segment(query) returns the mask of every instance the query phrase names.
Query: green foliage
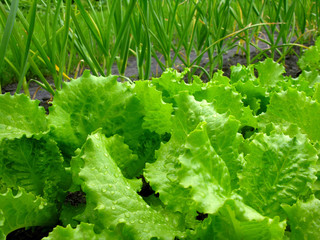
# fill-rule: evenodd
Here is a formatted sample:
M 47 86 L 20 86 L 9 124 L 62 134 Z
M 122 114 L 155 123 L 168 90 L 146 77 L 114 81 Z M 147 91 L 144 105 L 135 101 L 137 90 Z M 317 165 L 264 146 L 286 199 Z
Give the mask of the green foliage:
M 310 79 L 318 79 L 318 75 L 293 78 L 283 76 L 283 67 L 268 59 L 255 65 L 233 67 L 230 80 L 219 71 L 208 83 L 201 82 L 197 76 L 193 76 L 194 82 L 187 83 L 183 80 L 189 69 L 181 73 L 169 68 L 162 76 L 149 81 L 119 82 L 117 76 L 99 77 L 92 76 L 88 71 L 80 78 L 64 84 L 62 90 L 57 91 L 47 117 L 36 101 L 32 101 L 23 95 L 0 95 L 1 108 L 0 113 L 1 132 L 0 145 L 0 238 L 4 239 L 10 232 L 23 227 L 52 225 L 56 226 L 46 239 L 212 239 L 315 239 L 319 234 L 319 176 L 320 136 L 319 132 L 320 108 L 318 100 L 319 84 L 310 84 Z M 69 192 L 81 194 L 82 198 L 78 203 L 71 199 Z M 258 75 L 253 74 L 256 68 Z
M 156 62 L 162 70 L 179 66 L 192 69 L 187 78 L 191 82 L 191 76 L 198 70 L 212 79 L 217 66 L 221 67 L 224 60 L 223 55 L 231 49 L 237 49 L 245 53 L 248 65 L 258 59 L 269 56 L 273 59 L 280 55 L 279 61 L 285 61 L 285 56 L 292 53 L 294 46 L 302 47 L 304 43 L 319 34 L 320 5 L 318 1 L 302 0 L 297 1 L 279 0 L 270 1 L 238 0 L 214 1 L 210 0 L 198 1 L 163 1 L 153 0 L 149 1 L 139 0 L 123 1 L 101 0 L 97 1 L 87 0 L 63 0 L 47 1 L 5 0 L 0 2 L 0 32 L 3 33 L 0 46 L 0 78 L 2 85 L 19 80 L 17 94 L 23 86 L 24 92 L 28 93 L 28 84 L 33 81 L 52 94 L 61 89 L 63 81 L 67 81 L 81 73 L 83 68 L 81 66 L 89 68 L 95 76 L 115 74 L 125 76 L 130 57 L 136 59 L 137 79 L 147 79 L 158 72 L 151 72 L 152 61 Z M 252 47 L 257 51 L 257 55 L 251 60 Z M 48 75 L 53 79 L 54 88 L 46 78 Z M 262 49 L 260 42 L 267 46 Z M 308 56 L 315 55 L 311 52 Z
M 29 137 L 35 134 L 38 134 L 47 130 L 47 122 L 44 109 L 38 106 L 40 101 L 31 101 L 26 95 L 21 95 L 11 96 L 10 93 L 5 93 L 7 94 L 0 95 L 0 106 L 1 104 L 0 113 L 1 116 L 0 121 L 0 140 L 6 138 L 10 139 L 19 138 L 25 135 Z

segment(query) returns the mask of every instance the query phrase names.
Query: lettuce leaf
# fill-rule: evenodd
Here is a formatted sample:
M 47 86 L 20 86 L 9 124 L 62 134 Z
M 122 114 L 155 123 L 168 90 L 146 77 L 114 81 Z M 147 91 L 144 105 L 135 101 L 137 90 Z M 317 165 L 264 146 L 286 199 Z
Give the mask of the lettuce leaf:
M 96 240 L 106 239 L 106 240 L 110 239 L 115 240 L 119 239 L 119 240 L 123 239 L 119 234 L 119 233 L 108 230 L 105 230 L 99 233 L 96 233 L 94 229 L 94 225 L 93 224 L 85 223 L 81 222 L 76 228 L 72 228 L 69 224 L 68 226 L 64 228 L 65 227 L 58 226 L 51 231 L 48 237 L 43 238 L 43 240 L 55 240 L 59 239 L 64 240 L 62 239 L 69 240 L 85 240 L 89 239 Z
M 55 224 L 58 219 L 58 214 L 55 205 L 49 203 L 44 199 L 31 193 L 27 193 L 23 188 L 19 188 L 17 192 L 10 189 L 6 190 L 8 191 L 0 195 L 0 238 L 1 236 L 1 231 L 4 236 L 15 230 L 21 228 L 35 226 L 49 226 Z
M 199 205 L 198 212 L 215 213 L 225 201 L 225 197 L 230 195 L 231 191 L 229 172 L 225 163 L 215 151 L 211 144 L 206 131 L 206 123 L 204 122 L 198 125 L 196 129 L 189 134 L 186 140 L 184 147 L 185 149 L 183 154 L 179 156 L 178 160 L 181 166 L 177 174 L 180 185 L 189 190 L 193 200 Z
M 315 239 L 319 238 L 320 234 L 320 200 L 313 197 L 308 200 L 308 201 L 304 202 L 300 200 L 297 201 L 297 203 L 291 206 L 287 204 L 283 204 L 282 207 L 288 215 L 288 222 L 290 226 L 291 233 L 289 238 L 293 240 L 306 239 Z
M 3 139 L 0 143 L 0 177 L 2 184 L 10 188 L 14 188 L 23 187 L 28 192 L 41 196 L 50 201 L 63 201 L 66 189 L 68 188 L 71 182 L 71 176 L 68 175 L 63 165 L 63 159 L 58 148 L 56 143 L 46 135 L 38 139 L 23 137 L 20 139 Z
M 199 101 L 205 100 L 210 103 L 213 103 L 214 107 L 217 112 L 221 114 L 226 113 L 233 115 L 236 119 L 240 121 L 242 126 L 250 126 L 256 128 L 257 126 L 257 119 L 253 115 L 252 111 L 249 107 L 245 107 L 242 101 L 242 96 L 234 90 L 231 86 L 221 85 L 214 85 L 209 83 L 207 87 L 201 91 L 196 92 L 194 95 L 196 100 Z
M 131 87 L 125 85 L 117 82 L 117 76 L 110 76 L 106 78 L 102 77 L 97 77 L 91 76 L 89 72 L 85 72 L 81 78 L 65 83 L 62 90 L 57 92 L 53 102 L 53 106 L 49 109 L 50 113 L 48 118 L 50 129 L 54 138 L 63 152 L 69 155 L 73 155 L 74 151 L 84 143 L 88 135 L 95 130 L 101 127 L 105 135 L 110 136 L 117 134 L 131 136 L 141 135 L 142 117 L 139 100 L 134 98 Z
M 304 70 L 310 71 L 315 70 L 320 70 L 319 66 L 320 64 L 320 37 L 318 37 L 314 46 L 312 46 L 304 52 L 300 59 L 298 60 L 298 64 L 301 69 Z
M 307 134 L 309 139 L 313 141 L 320 141 L 320 127 L 319 123 L 320 119 L 320 103 L 316 102 L 310 98 L 306 96 L 305 92 L 300 92 L 294 89 L 290 88 L 288 89 L 289 90 L 274 94 L 271 98 L 266 114 L 261 116 L 259 122 L 263 124 L 270 122 L 287 125 L 290 125 L 287 123 L 292 123 L 297 125 L 303 133 Z
M 215 112 L 213 106 L 205 101 L 199 102 L 195 101 L 194 98 L 186 93 L 180 93 L 175 99 L 179 107 L 175 112 L 173 130 L 171 138 L 168 143 L 162 145 L 156 154 L 157 158 L 156 162 L 146 165 L 144 176 L 150 184 L 153 189 L 160 194 L 159 196 L 163 203 L 173 210 L 187 214 L 196 215 L 196 211 L 210 213 L 214 213 L 224 202 L 225 197 L 229 195 L 232 187 L 236 187 L 238 181 L 236 174 L 241 168 L 241 164 L 237 150 L 240 143 L 237 132 L 240 123 L 230 116 L 221 115 Z M 229 171 L 232 171 L 232 177 L 230 181 Z
M 285 222 L 280 222 L 279 216 L 272 219 L 262 216 L 253 209 L 242 203 L 240 200 L 228 199 L 223 206 L 220 208 L 218 213 L 214 215 L 210 215 L 200 226 L 198 226 L 195 232 L 190 234 L 192 239 L 204 239 L 202 240 L 211 239 L 260 239 L 267 240 L 272 239 L 283 240 L 284 232 L 286 226 Z
M 294 203 L 301 197 L 309 194 L 312 183 L 316 180 L 315 171 L 315 164 L 317 160 L 317 152 L 305 135 L 298 135 L 292 138 L 286 135 L 273 132 L 270 136 L 262 133 L 253 136 L 248 147 L 249 154 L 245 156 L 246 164 L 239 176 L 240 180 L 240 192 L 243 197 L 246 204 L 252 207 L 263 215 L 271 217 L 279 216 L 283 219 L 287 216 L 280 205 L 285 203 L 290 205 Z
M 32 101 L 30 98 L 23 94 L 16 94 L 12 96 L 10 93 L 0 94 L 0 141 L 5 138 L 11 139 L 23 137 L 21 136 L 25 135 L 30 138 L 33 134 L 38 134 L 47 130 L 47 124 L 44 107 L 39 107 L 39 100 Z
M 171 132 L 172 129 L 171 114 L 173 111 L 172 104 L 164 103 L 162 99 L 162 94 L 160 91 L 156 90 L 155 86 L 151 86 L 150 81 L 136 81 L 134 91 L 141 102 L 143 106 L 144 112 L 143 110 L 144 117 L 143 128 L 153 131 L 159 134 L 163 134 L 167 132 Z
M 284 77 L 281 75 L 286 72 L 284 66 L 279 64 L 275 62 L 270 58 L 268 58 L 262 62 L 255 64 L 255 66 L 256 70 L 257 68 L 259 81 L 261 86 L 265 86 L 269 89 L 273 87 L 276 87 L 278 82 L 284 81 Z
M 172 69 L 168 69 L 164 72 L 162 74 L 160 78 L 154 78 L 151 80 L 152 84 L 156 86 L 157 90 L 161 91 L 164 101 L 168 103 L 173 103 L 175 106 L 174 96 L 180 93 L 181 92 L 187 92 L 191 95 L 196 92 L 201 90 L 204 84 L 203 83 L 199 78 L 195 77 L 193 82 L 190 84 L 185 82 L 184 80 L 184 76 L 190 71 L 187 67 L 182 73 L 180 73 L 176 70 Z
M 148 239 L 160 236 L 164 239 L 173 239 L 177 236 L 183 237 L 182 229 L 184 228 L 183 219 L 178 215 L 173 219 L 161 214 L 153 209 L 140 197 L 127 179 L 123 175 L 108 151 L 108 140 L 103 134 L 101 130 L 99 130 L 88 137 L 78 156 L 72 159 L 71 166 L 75 183 L 81 184 L 82 191 L 86 193 L 87 205 L 85 211 L 79 217 L 82 221 L 87 222 L 94 223 L 99 232 L 105 229 L 115 230 L 121 226 L 123 236 L 129 236 L 134 239 Z

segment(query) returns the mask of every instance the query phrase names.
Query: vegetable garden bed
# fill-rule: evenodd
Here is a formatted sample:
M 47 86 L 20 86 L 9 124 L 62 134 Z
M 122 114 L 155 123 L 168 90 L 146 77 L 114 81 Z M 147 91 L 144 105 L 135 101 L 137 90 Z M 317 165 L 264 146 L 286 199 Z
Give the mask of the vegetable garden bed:
M 225 77 L 221 71 L 217 71 L 212 79 L 205 83 L 194 75 L 191 83 L 185 83 L 184 76 L 188 73 L 188 69 L 181 73 L 169 69 L 160 76 L 149 81 L 118 82 L 118 76 L 94 77 L 87 71 L 80 78 L 64 84 L 62 90 L 57 92 L 46 117 L 44 109 L 24 95 L 11 96 L 9 92 L 0 96 L 1 110 L 0 181 L 0 233 L 3 237 L 8 234 L 8 239 L 22 239 L 19 235 L 27 236 L 31 230 L 9 233 L 22 227 L 41 226 L 30 238 L 43 237 L 39 229 L 50 232 L 46 239 L 298 239 L 315 239 L 319 236 L 320 202 L 319 198 L 320 108 L 319 58 L 309 56 L 319 56 L 320 44 L 320 39 L 299 61 L 302 72 L 298 77 L 284 76 L 285 68 L 269 59 L 249 66 L 237 65 L 231 67 L 230 77 Z

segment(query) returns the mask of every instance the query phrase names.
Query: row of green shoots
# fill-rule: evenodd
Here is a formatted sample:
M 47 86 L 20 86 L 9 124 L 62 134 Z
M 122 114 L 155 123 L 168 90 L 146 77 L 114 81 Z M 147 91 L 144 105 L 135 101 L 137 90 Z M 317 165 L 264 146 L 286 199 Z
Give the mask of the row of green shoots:
M 98 1 L 88 0 L 31 0 L 3 0 L 0 4 L 0 31 L 2 35 L 0 50 L 0 87 L 14 79 L 18 79 L 17 93 L 23 88 L 27 96 L 29 83 L 33 81 L 54 96 L 55 90 L 60 90 L 63 82 L 77 77 L 85 68 L 89 68 L 92 74 L 98 76 L 106 76 L 113 74 L 112 67 L 116 65 L 119 76 L 125 76 L 129 57 L 135 57 L 137 66 L 138 79 L 148 79 L 156 72 L 151 72 L 151 64 L 156 63 L 161 71 L 167 68 L 176 68 L 178 61 L 181 68 L 191 68 L 190 77 L 197 70 L 211 78 L 217 68 L 223 65 L 223 55 L 231 49 L 236 49 L 245 55 L 248 65 L 263 57 L 270 57 L 284 62 L 286 54 L 292 53 L 294 45 L 303 48 L 303 43 L 319 31 L 320 21 L 320 2 L 316 0 L 266 0 L 262 1 L 248 0 L 207 0 L 203 1 L 193 0 L 153 0 L 149 1 L 139 0 L 126 0 L 120 1 L 102 0 Z M 252 48 L 257 50 L 257 55 L 253 58 L 250 53 Z M 52 76 L 54 85 L 48 81 L 48 76 Z M 264 48 L 258 43 L 264 43 Z

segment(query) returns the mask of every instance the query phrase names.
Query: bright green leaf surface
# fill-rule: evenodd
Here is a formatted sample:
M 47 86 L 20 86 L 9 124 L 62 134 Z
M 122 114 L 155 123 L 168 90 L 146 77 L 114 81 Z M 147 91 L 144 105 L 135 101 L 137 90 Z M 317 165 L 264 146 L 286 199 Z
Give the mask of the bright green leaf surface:
M 255 65 L 256 70 L 257 69 L 260 82 L 261 85 L 270 88 L 270 87 L 274 87 L 278 84 L 276 83 L 284 80 L 282 75 L 285 71 L 285 70 L 284 66 L 279 64 L 275 62 L 270 58 L 266 59 L 266 60 Z
M 107 230 L 105 230 L 100 233 L 96 233 L 94 230 L 94 226 L 93 224 L 85 223 L 81 222 L 76 228 L 72 228 L 69 224 L 66 228 L 59 226 L 58 226 L 50 233 L 48 237 L 43 238 L 43 240 L 55 240 L 59 239 L 64 240 L 89 240 L 87 239 L 94 240 L 100 240 L 104 239 L 107 240 L 111 240 L 124 239 L 118 235 L 120 234 L 118 233 Z
M 257 121 L 253 115 L 252 111 L 249 107 L 245 107 L 242 101 L 242 96 L 231 88 L 230 86 L 220 85 L 210 85 L 204 90 L 195 93 L 194 95 L 196 100 L 199 101 L 205 100 L 210 103 L 213 103 L 214 107 L 217 112 L 221 114 L 228 113 L 232 115 L 241 122 L 242 126 L 248 126 L 257 127 Z
M 131 153 L 133 152 L 129 149 L 129 147 L 124 143 L 124 139 L 123 137 L 118 135 L 114 135 L 106 140 L 107 144 L 106 143 L 106 148 L 110 155 L 116 163 L 121 170 L 124 176 L 130 178 L 134 177 L 144 166 L 145 165 L 140 165 L 144 163 L 138 160 L 138 156 Z
M 197 127 L 200 122 L 207 122 L 207 133 L 212 146 L 219 156 L 223 159 L 227 166 L 232 180 L 231 181 L 232 188 L 236 187 L 237 183 L 237 172 L 241 170 L 242 166 L 242 163 L 239 157 L 238 148 L 242 141 L 242 137 L 238 132 L 240 125 L 239 121 L 232 116 L 228 116 L 225 114 L 220 114 L 216 112 L 213 104 L 205 101 L 200 102 L 196 101 L 192 96 L 188 96 L 186 93 L 182 93 L 175 98 L 175 99 L 179 107 L 175 114 L 175 122 L 173 136 L 184 141 L 187 135 Z
M 295 89 L 289 88 L 287 91 L 278 93 L 273 95 L 271 99 L 270 104 L 266 113 L 266 116 L 262 116 L 263 122 L 270 122 L 286 124 L 286 122 L 297 124 L 303 132 L 307 134 L 310 139 L 314 141 L 320 141 L 320 103 L 316 102 L 310 98 L 306 96 L 303 92 L 299 92 Z
M 199 212 L 211 213 L 215 213 L 223 204 L 225 200 L 225 197 L 229 195 L 231 190 L 229 172 L 224 161 L 220 158 L 212 147 L 206 131 L 206 123 L 200 123 L 196 129 L 188 135 L 186 142 L 184 146 L 185 150 L 183 154 L 179 156 L 178 160 L 181 164 L 181 168 L 178 173 L 179 183 L 185 188 L 189 188 L 192 199 L 200 205 Z
M 167 69 L 161 76 L 160 78 L 153 78 L 152 80 L 152 84 L 156 86 L 159 91 L 161 91 L 165 102 L 172 103 L 174 103 L 173 97 L 181 92 L 185 91 L 192 95 L 194 92 L 199 91 L 201 90 L 203 85 L 202 81 L 196 78 L 192 84 L 187 84 L 183 79 L 184 75 L 188 72 L 188 69 L 181 73 L 179 73 L 175 70 L 171 69 Z
M 229 171 L 232 170 L 232 183 L 234 188 L 237 184 L 237 178 L 236 173 L 241 167 L 241 162 L 237 160 L 239 156 L 237 149 L 240 142 L 237 134 L 239 123 L 232 118 L 219 114 L 214 111 L 213 105 L 204 101 L 200 102 L 195 101 L 193 97 L 185 93 L 182 93 L 174 99 L 179 107 L 174 116 L 174 124 L 172 136 L 169 142 L 161 146 L 157 153 L 157 161 L 151 164 L 147 164 L 144 175 L 155 191 L 160 193 L 160 199 L 172 209 L 185 213 L 192 211 L 194 215 L 196 210 L 210 212 L 215 212 L 220 205 L 223 204 L 223 195 L 227 195 L 230 189 L 229 180 Z M 210 198 L 216 198 L 217 201 L 210 201 Z M 230 170 L 225 169 L 226 165 Z M 220 170 L 215 171 L 215 167 Z M 204 121 L 204 125 L 200 124 Z M 203 200 L 204 205 L 201 205 Z
M 172 125 L 171 120 L 171 114 L 173 110 L 172 105 L 167 103 L 164 103 L 162 99 L 162 93 L 155 88 L 154 86 L 150 86 L 150 81 L 136 81 L 134 90 L 137 94 L 137 96 L 141 102 L 143 106 L 144 112 L 144 118 L 143 127 L 151 131 L 154 131 L 159 134 L 163 134 L 167 132 L 171 132 Z
M 4 139 L 0 144 L 0 178 L 5 185 L 12 188 L 23 187 L 26 191 L 31 192 L 36 195 L 40 195 L 51 200 L 55 201 L 64 196 L 64 189 L 68 188 L 71 179 L 68 176 L 63 166 L 63 159 L 57 146 L 54 141 L 44 136 L 38 140 L 33 138 L 22 137 L 21 139 L 12 139 L 14 140 Z
M 278 216 L 285 219 L 285 214 L 280 206 L 282 203 L 291 204 L 295 203 L 300 196 L 304 196 L 310 189 L 311 185 L 316 179 L 314 166 L 317 160 L 317 152 L 304 135 L 299 135 L 293 138 L 282 134 L 273 133 L 269 136 L 262 134 L 255 135 L 249 146 L 249 154 L 245 157 L 246 164 L 242 172 L 239 174 L 241 195 L 244 197 L 245 203 L 254 208 L 263 215 L 271 217 Z
M 0 238 L 1 236 L 1 232 L 6 235 L 11 232 L 17 229 L 25 227 L 38 226 L 49 226 L 57 221 L 57 210 L 54 206 L 49 204 L 41 197 L 36 197 L 33 193 L 28 193 L 23 189 L 19 189 L 18 193 L 14 193 L 8 189 L 6 193 L 0 195 Z
M 15 138 L 19 138 L 24 135 L 29 137 L 34 134 L 38 134 L 47 130 L 47 124 L 45 116 L 45 111 L 43 107 L 39 107 L 39 101 L 34 101 L 30 100 L 30 98 L 23 94 L 10 95 L 10 93 L 0 95 L 0 140 L 4 138 L 14 139 Z
M 285 227 L 285 222 L 280 222 L 278 216 L 273 219 L 262 216 L 253 209 L 247 206 L 238 200 L 228 199 L 216 215 L 210 215 L 208 219 L 205 219 L 198 229 L 196 236 L 191 238 L 204 240 L 211 239 L 231 239 L 229 240 L 245 239 L 256 240 L 254 239 L 268 240 L 272 239 L 277 240 L 283 239 Z
M 86 209 L 81 218 L 86 221 L 94 223 L 98 229 L 115 229 L 122 226 L 122 235 L 129 236 L 134 239 L 148 239 L 159 236 L 163 239 L 174 239 L 175 236 L 181 236 L 182 234 L 179 230 L 183 225 L 178 215 L 174 220 L 160 214 L 149 206 L 136 192 L 126 178 L 124 178 L 120 170 L 112 158 L 107 150 L 108 139 L 99 131 L 90 135 L 82 148 L 80 154 L 71 161 L 72 169 L 76 182 L 81 183 L 82 190 L 86 193 L 87 205 Z
M 303 53 L 302 57 L 299 59 L 298 64 L 301 69 L 304 70 L 310 71 L 311 70 L 319 70 L 320 62 L 320 38 L 318 38 L 314 46 L 312 46 L 307 50 Z
M 118 133 L 121 135 L 125 134 L 130 135 L 141 134 L 142 115 L 139 112 L 139 103 L 134 99 L 130 88 L 124 84 L 119 83 L 116 76 L 110 76 L 106 78 L 102 77 L 95 77 L 86 72 L 82 77 L 65 84 L 62 90 L 56 94 L 53 105 L 50 109 L 49 121 L 50 127 L 56 140 L 63 151 L 70 155 L 85 142 L 87 135 L 99 128 L 103 128 L 103 133 L 109 136 Z M 132 117 L 126 118 L 126 114 Z
M 288 221 L 291 230 L 290 239 L 294 240 L 307 239 L 318 239 L 320 235 L 320 200 L 313 197 L 306 202 L 299 201 L 295 204 L 291 206 L 287 205 L 282 206 L 288 216 Z

